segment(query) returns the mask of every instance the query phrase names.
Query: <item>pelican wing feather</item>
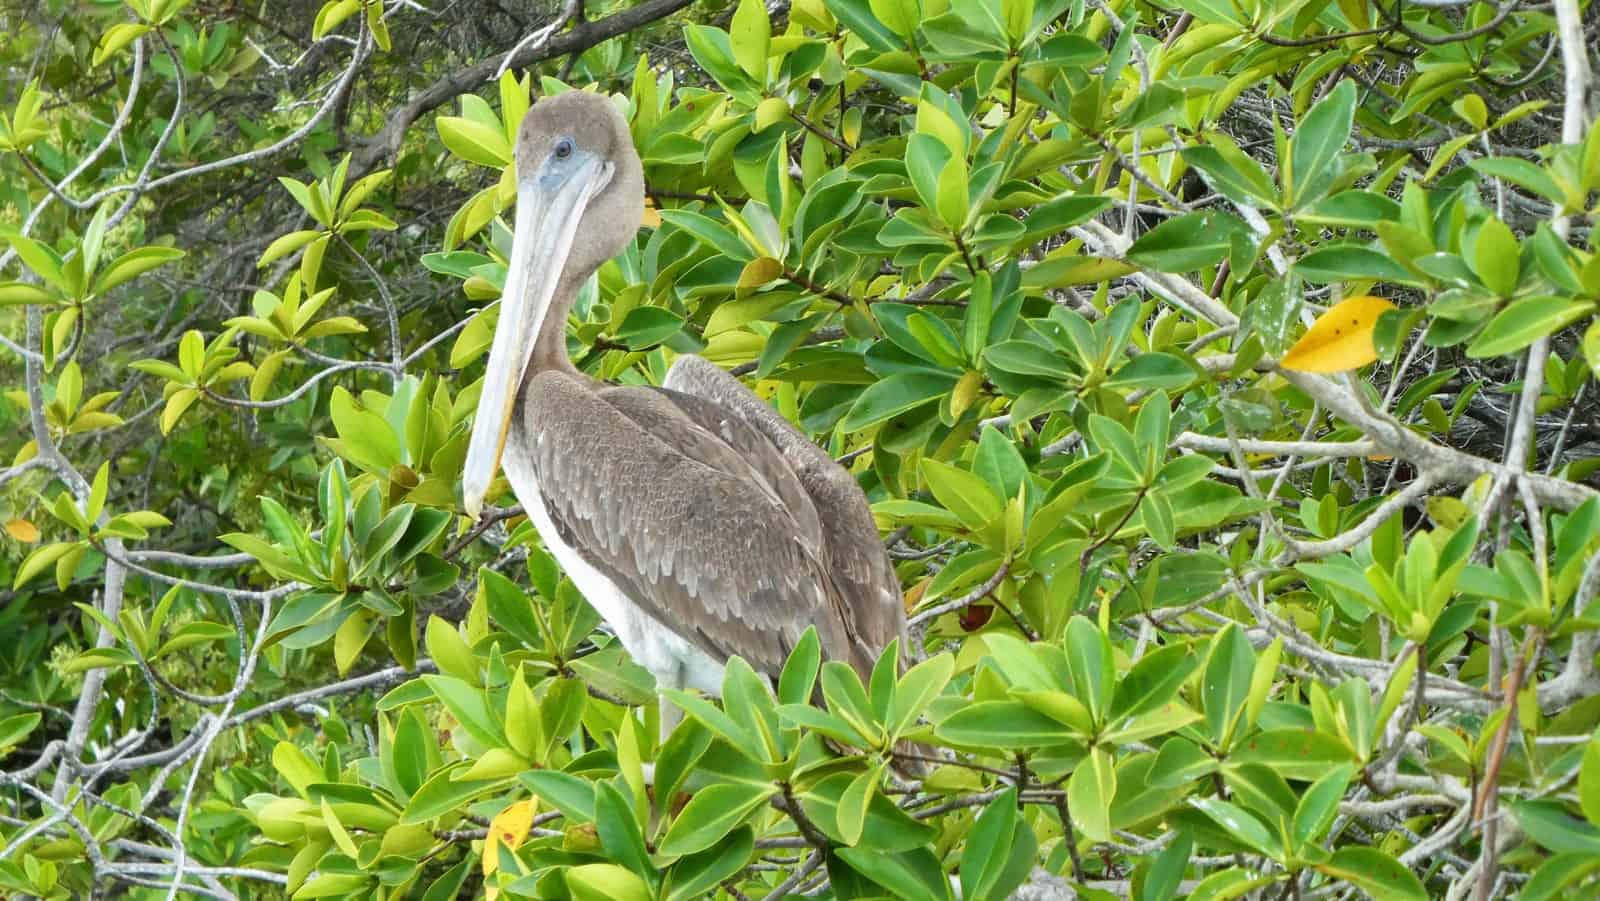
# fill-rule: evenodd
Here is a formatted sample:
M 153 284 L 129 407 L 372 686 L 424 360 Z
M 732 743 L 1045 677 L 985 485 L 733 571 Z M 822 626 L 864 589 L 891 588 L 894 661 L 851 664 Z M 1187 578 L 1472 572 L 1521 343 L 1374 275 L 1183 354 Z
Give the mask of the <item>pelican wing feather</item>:
M 815 507 L 777 449 L 741 417 L 725 415 L 708 423 L 684 411 L 686 406 L 704 414 L 700 404 L 669 392 L 637 386 L 594 390 L 575 375 L 548 370 L 532 376 L 524 390 L 515 452 L 528 455 L 545 508 L 562 539 L 646 612 L 719 660 L 737 653 L 758 670 L 774 676 L 807 626 L 815 624 L 827 656 L 850 660 L 852 643 L 835 584 L 827 570 L 823 532 Z
M 687 354 L 676 359 L 665 381 L 665 387 L 699 398 L 708 410 L 739 417 L 759 431 L 773 445 L 800 482 L 826 527 L 823 540 L 827 569 L 842 600 L 841 612 L 853 644 L 850 662 L 865 674 L 880 651 L 894 638 L 905 636 L 906 618 L 899 581 L 880 538 L 867 499 L 853 476 L 780 414 L 729 373 L 701 357 Z

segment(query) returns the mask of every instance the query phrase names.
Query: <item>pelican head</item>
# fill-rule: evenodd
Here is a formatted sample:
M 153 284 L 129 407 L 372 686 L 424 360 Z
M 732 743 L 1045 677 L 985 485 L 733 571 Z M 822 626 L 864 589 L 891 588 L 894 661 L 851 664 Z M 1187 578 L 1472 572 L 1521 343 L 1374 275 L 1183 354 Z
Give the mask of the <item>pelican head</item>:
M 486 492 L 500 464 L 517 397 L 538 348 L 564 360 L 565 316 L 582 282 L 631 241 L 642 219 L 644 194 L 642 170 L 626 120 L 615 104 L 602 95 L 573 90 L 535 102 L 521 123 L 514 154 L 517 194 L 513 246 L 496 328 L 468 452 L 463 479 L 465 510 L 477 520 Z

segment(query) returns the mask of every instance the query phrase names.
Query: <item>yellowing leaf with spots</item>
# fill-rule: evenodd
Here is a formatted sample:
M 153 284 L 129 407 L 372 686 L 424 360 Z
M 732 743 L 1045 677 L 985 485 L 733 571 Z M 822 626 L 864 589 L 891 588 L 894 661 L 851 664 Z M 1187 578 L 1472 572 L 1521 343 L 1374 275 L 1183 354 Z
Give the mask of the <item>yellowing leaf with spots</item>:
M 531 799 L 511 804 L 494 817 L 489 826 L 482 854 L 482 869 L 485 880 L 485 893 L 487 901 L 493 901 L 499 890 L 489 882 L 489 878 L 498 867 L 499 857 L 499 847 L 502 843 L 510 849 L 516 849 L 525 841 L 531 829 L 537 808 L 537 800 Z
M 904 592 L 903 597 L 905 610 L 909 614 L 916 608 L 932 581 L 930 576 L 919 581 Z
M 1373 341 L 1373 332 L 1381 313 L 1396 308 L 1389 300 L 1371 296 L 1356 296 L 1340 302 L 1320 316 L 1279 361 L 1283 369 L 1319 373 L 1333 373 L 1355 369 L 1375 360 L 1377 356 Z
M 5 531 L 14 539 L 20 542 L 32 544 L 39 540 L 40 534 L 38 528 L 28 520 L 20 518 L 13 518 L 5 523 Z
M 662 221 L 660 217 L 658 209 L 650 198 L 646 198 L 641 220 L 641 227 L 653 229 L 659 228 Z

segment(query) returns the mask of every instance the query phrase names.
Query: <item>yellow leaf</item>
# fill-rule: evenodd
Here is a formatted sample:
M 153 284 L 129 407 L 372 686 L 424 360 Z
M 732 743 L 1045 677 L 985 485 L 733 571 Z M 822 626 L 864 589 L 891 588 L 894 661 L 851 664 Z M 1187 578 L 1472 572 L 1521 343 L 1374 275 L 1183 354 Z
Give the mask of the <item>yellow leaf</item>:
M 1459 529 L 1471 515 L 1471 509 L 1459 499 L 1447 496 L 1436 496 L 1427 498 L 1425 505 L 1429 518 L 1439 527 L 1452 530 Z
M 736 288 L 736 297 L 745 298 L 767 284 L 783 275 L 784 269 L 782 262 L 771 257 L 762 256 L 752 260 L 743 267 Z
M 1280 366 L 1285 369 L 1308 372 L 1331 373 L 1355 369 L 1375 360 L 1377 356 L 1373 341 L 1374 328 L 1381 313 L 1396 308 L 1389 300 L 1371 296 L 1357 296 L 1342 301 L 1323 314 L 1280 360 Z
M 537 802 L 534 798 L 511 804 L 494 817 L 489 825 L 482 855 L 482 869 L 485 879 L 486 901 L 493 901 L 499 889 L 489 884 L 488 877 L 497 869 L 499 857 L 499 845 L 503 843 L 510 849 L 516 849 L 525 841 L 531 829 L 537 808 Z
M 983 374 L 976 370 L 968 370 L 957 383 L 950 396 L 950 412 L 954 418 L 959 419 L 977 399 L 984 382 Z
M 38 448 L 36 441 L 30 438 L 19 450 L 12 461 L 12 466 L 18 466 L 36 457 Z
M 755 117 L 754 131 L 758 132 L 764 130 L 772 125 L 785 120 L 789 113 L 790 108 L 788 103 L 783 97 L 770 97 L 763 100 L 757 107 Z
M 6 523 L 4 528 L 9 535 L 17 541 L 31 544 L 39 541 L 40 533 L 36 526 L 28 520 L 20 518 L 13 518 Z
M 929 577 L 921 580 L 905 591 L 903 597 L 905 608 L 908 614 L 913 611 L 920 602 L 926 590 L 933 580 Z

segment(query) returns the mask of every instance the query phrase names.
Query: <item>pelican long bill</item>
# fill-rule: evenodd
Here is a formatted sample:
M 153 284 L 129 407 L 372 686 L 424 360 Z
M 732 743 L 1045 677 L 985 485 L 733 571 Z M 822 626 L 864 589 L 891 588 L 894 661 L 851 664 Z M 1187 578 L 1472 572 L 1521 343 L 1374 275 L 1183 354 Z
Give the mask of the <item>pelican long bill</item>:
M 567 175 L 545 172 L 519 178 L 512 253 L 500 302 L 500 310 L 463 473 L 464 508 L 471 519 L 479 519 L 485 495 L 498 470 L 519 390 L 570 253 L 577 227 L 590 200 L 610 181 L 614 165 L 585 153 Z

